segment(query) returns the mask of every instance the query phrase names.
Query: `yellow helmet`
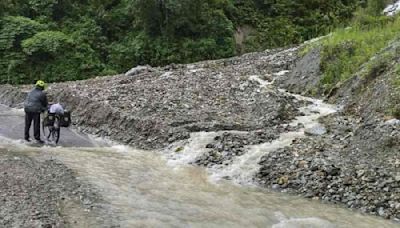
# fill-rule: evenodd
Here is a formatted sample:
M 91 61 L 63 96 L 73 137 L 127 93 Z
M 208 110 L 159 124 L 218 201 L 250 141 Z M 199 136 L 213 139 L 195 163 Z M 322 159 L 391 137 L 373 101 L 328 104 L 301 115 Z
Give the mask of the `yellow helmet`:
M 41 88 L 44 89 L 45 89 L 47 85 L 46 84 L 43 80 L 39 80 L 36 82 L 36 86 Z

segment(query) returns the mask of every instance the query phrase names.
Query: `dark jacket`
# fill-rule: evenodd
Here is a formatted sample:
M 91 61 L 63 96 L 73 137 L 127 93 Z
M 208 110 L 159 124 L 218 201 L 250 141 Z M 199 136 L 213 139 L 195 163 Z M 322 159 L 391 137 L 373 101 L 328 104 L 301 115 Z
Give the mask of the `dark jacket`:
M 47 110 L 48 103 L 46 94 L 44 93 L 42 89 L 35 87 L 32 91 L 28 93 L 27 97 L 24 103 L 24 108 L 25 112 L 30 112 L 39 113 L 44 111 Z

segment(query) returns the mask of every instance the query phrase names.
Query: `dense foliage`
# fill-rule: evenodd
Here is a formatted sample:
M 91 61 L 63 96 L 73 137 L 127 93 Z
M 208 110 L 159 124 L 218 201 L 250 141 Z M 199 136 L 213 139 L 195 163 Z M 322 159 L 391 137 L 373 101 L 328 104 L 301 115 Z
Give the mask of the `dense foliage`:
M 400 25 L 400 16 L 390 17 L 382 16 L 376 12 L 381 12 L 384 5 L 380 0 L 371 0 L 366 9 L 360 9 L 356 12 L 354 17 L 350 24 L 350 27 L 337 29 L 331 35 L 322 41 L 322 52 L 321 67 L 323 72 L 323 76 L 321 80 L 321 85 L 326 93 L 340 84 L 353 77 L 356 72 L 360 70 L 360 67 L 368 63 L 371 64 L 366 66 L 367 70 L 364 76 L 368 77 L 372 73 L 389 62 L 385 58 L 381 58 L 371 61 L 371 58 L 388 45 L 390 42 L 399 37 Z
M 282 0 L 205 0 L 199 1 L 185 0 L 0 0 L 0 83 L 28 83 L 39 78 L 49 81 L 58 81 L 83 79 L 93 76 L 122 72 L 138 64 L 162 65 L 172 63 L 184 63 L 207 59 L 222 58 L 245 52 L 293 44 L 324 34 L 334 27 L 345 23 L 352 15 L 358 4 L 359 0 L 300 0 L 296 1 Z M 243 43 L 237 41 L 234 36 L 242 28 L 248 28 Z

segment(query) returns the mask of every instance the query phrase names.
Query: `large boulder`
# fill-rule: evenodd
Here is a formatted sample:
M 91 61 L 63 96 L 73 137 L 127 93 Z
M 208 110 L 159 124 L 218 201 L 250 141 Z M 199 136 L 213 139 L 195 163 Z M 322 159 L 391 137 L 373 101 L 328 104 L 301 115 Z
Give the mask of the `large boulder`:
M 138 65 L 140 66 L 137 66 L 131 69 L 127 72 L 126 71 L 125 76 L 133 76 L 143 73 L 148 72 L 152 72 L 153 70 L 153 68 L 152 67 L 148 65 L 142 66 Z

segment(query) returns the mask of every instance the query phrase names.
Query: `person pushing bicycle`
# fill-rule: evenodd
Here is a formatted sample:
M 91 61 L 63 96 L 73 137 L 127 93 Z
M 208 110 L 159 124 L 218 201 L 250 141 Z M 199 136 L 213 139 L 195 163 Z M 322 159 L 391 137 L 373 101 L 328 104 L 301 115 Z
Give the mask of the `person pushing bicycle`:
M 45 111 L 48 105 L 47 95 L 44 92 L 46 87 L 46 83 L 39 79 L 36 83 L 34 88 L 29 92 L 27 97 L 24 102 L 25 122 L 24 139 L 29 142 L 31 141 L 30 136 L 30 128 L 33 120 L 34 126 L 34 137 L 38 143 L 45 143 L 41 140 L 40 133 L 40 116 L 41 112 Z

